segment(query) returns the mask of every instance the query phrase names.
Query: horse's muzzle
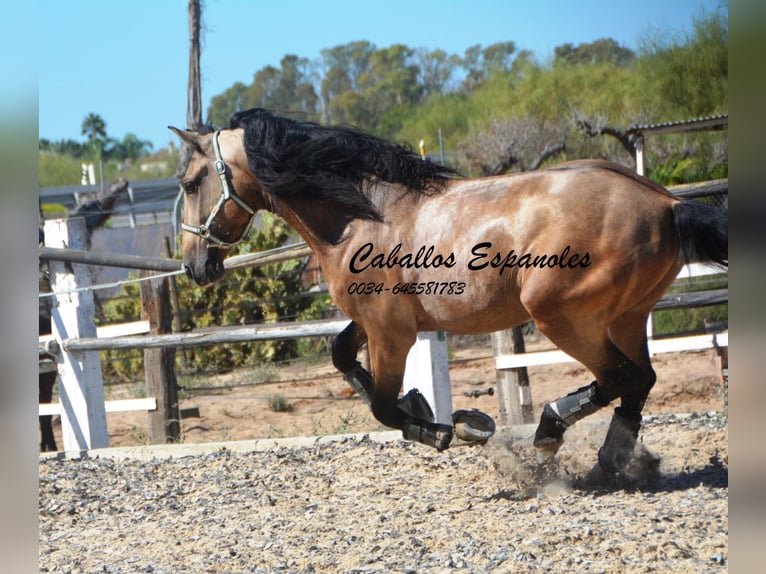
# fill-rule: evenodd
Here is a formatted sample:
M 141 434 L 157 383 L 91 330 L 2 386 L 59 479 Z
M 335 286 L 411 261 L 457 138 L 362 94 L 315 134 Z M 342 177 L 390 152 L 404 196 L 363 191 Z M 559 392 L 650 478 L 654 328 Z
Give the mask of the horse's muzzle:
M 187 276 L 200 286 L 206 285 L 212 283 L 221 278 L 224 274 L 225 270 L 223 262 L 223 257 L 219 254 L 217 249 L 209 249 L 207 257 L 201 260 L 184 262 L 183 268 Z

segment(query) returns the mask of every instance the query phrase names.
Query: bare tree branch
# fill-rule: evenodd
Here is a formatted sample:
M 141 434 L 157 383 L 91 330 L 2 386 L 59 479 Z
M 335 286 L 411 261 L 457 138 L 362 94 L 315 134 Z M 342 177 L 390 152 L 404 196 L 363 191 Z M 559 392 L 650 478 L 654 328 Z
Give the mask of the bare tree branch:
M 516 117 L 492 121 L 488 130 L 474 132 L 464 141 L 463 154 L 472 171 L 488 176 L 504 174 L 511 170 L 526 171 L 539 168 L 547 159 L 566 151 L 566 130 L 564 124 L 542 123 L 531 117 Z
M 566 151 L 566 140 L 564 139 L 558 144 L 553 144 L 547 147 L 533 163 L 529 167 L 529 169 L 523 171 L 533 171 L 539 169 L 542 164 L 549 159 Z
M 515 165 L 519 163 L 519 159 L 512 154 L 492 167 L 486 166 L 482 167 L 482 176 L 494 176 L 503 174 L 507 172 Z
M 606 126 L 601 126 L 595 129 L 589 121 L 582 118 L 578 118 L 575 123 L 590 137 L 594 137 L 602 135 L 606 135 L 614 137 L 633 158 L 636 153 L 635 136 L 627 134 L 618 129 Z

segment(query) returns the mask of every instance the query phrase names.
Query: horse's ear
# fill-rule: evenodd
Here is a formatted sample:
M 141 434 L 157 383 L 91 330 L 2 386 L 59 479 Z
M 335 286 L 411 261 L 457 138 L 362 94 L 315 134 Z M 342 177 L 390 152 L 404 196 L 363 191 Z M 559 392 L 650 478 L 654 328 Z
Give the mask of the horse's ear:
M 172 126 L 167 127 L 176 134 L 182 141 L 191 146 L 195 149 L 200 149 L 199 138 L 199 134 L 196 132 L 188 130 L 182 130 Z

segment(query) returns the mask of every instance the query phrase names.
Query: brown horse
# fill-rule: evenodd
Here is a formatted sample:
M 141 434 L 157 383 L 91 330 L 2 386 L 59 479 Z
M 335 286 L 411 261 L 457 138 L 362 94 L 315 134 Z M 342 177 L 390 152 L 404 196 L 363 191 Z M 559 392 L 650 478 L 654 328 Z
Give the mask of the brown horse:
M 593 372 L 595 382 L 545 406 L 533 443 L 545 457 L 554 455 L 563 441 L 564 430 L 574 422 L 619 398 L 599 459 L 601 466 L 614 473 L 625 466 L 637 438 L 644 404 L 655 378 L 647 348 L 646 318 L 686 261 L 705 261 L 728 266 L 727 212 L 692 202 L 682 202 L 658 185 L 617 164 L 604 161 L 577 161 L 526 174 L 462 180 L 449 168 L 423 160 L 409 149 L 352 129 L 300 122 L 257 109 L 234 114 L 227 130 L 193 132 L 170 128 L 195 151 L 181 180 L 185 192 L 183 253 L 186 272 L 200 285 L 219 279 L 230 246 L 243 239 L 257 210 L 271 210 L 293 226 L 317 255 L 334 302 L 353 320 L 334 342 L 333 363 L 370 402 L 373 415 L 383 424 L 403 431 L 403 436 L 443 450 L 452 441 L 453 427 L 431 421 L 423 409 L 406 409 L 399 398 L 406 358 L 418 331 L 441 330 L 465 333 L 484 333 L 505 329 L 532 319 L 551 341 Z M 371 375 L 356 360 L 356 352 L 367 342 L 370 356 Z

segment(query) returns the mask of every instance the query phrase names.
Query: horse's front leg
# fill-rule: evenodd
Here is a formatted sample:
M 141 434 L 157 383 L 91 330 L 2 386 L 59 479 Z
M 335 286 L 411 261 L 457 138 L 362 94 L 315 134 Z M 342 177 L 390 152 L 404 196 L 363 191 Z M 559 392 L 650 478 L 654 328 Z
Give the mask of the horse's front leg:
M 343 374 L 344 378 L 366 403 L 371 403 L 373 385 L 372 376 L 356 359 L 358 351 L 367 341 L 367 335 L 363 328 L 357 323 L 353 321 L 333 340 L 332 351 L 332 358 L 334 366 Z
M 399 400 L 399 395 L 402 386 L 407 354 L 414 341 L 414 335 L 410 338 L 402 338 L 395 340 L 388 338 L 377 338 L 371 334 L 369 342 L 369 348 L 373 377 L 373 385 L 371 399 L 371 410 L 374 417 L 383 424 L 389 427 L 401 430 L 404 438 L 433 447 L 440 451 L 448 448 L 453 437 L 453 425 L 440 424 L 423 418 L 424 414 L 419 408 L 405 410 L 401 407 L 417 405 L 418 401 Z

